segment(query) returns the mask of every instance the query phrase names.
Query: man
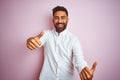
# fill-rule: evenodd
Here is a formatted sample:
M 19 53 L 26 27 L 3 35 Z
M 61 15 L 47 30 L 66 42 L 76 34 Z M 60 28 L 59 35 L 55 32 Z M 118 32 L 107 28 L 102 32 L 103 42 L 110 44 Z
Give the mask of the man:
M 27 44 L 26 44 L 29 49 L 33 50 L 37 48 L 38 48 L 43 45 L 44 47 L 44 62 L 42 70 L 40 76 L 39 80 L 74 80 L 74 65 L 75 67 L 79 73 L 81 80 L 93 80 L 93 77 L 94 73 L 97 63 L 95 62 L 91 68 L 88 67 L 86 61 L 84 59 L 80 44 L 78 38 L 75 36 L 70 32 L 66 29 L 69 18 L 68 20 L 68 13 L 67 9 L 61 6 L 56 6 L 53 10 L 53 22 L 55 29 L 53 30 L 49 30 L 42 32 L 38 35 L 34 37 L 32 37 L 27 40 Z M 72 60 L 74 56 L 75 62 L 73 66 Z

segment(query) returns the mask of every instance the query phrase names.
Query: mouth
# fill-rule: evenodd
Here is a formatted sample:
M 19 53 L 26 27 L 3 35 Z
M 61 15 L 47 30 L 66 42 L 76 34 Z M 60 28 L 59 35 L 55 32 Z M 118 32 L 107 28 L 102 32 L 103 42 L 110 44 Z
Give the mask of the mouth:
M 66 27 L 66 24 L 64 23 L 59 23 L 55 24 L 56 31 L 59 32 L 63 31 Z
M 64 27 L 64 23 L 58 23 L 57 26 L 59 28 L 63 28 Z
M 63 24 L 58 24 L 57 26 L 60 28 L 61 28 L 65 25 Z

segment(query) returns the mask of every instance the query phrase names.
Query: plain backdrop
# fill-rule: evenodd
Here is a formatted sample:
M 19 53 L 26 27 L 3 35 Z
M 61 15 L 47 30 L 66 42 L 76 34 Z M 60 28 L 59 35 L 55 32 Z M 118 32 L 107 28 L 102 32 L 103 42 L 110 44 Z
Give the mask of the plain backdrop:
M 53 29 L 54 27 L 52 23 L 52 9 L 56 6 L 58 5 L 66 7 L 68 10 L 70 19 L 67 27 L 73 34 L 77 35 L 82 45 L 84 55 L 85 59 L 88 63 L 89 66 L 91 67 L 94 61 L 98 61 L 98 64 L 95 72 L 94 79 L 95 80 L 120 80 L 120 64 L 119 60 L 120 56 L 120 0 L 73 0 L 20 0 L 0 0 L 0 80 L 37 80 L 40 74 L 43 62 L 43 47 L 32 51 L 27 48 L 26 45 L 26 41 L 29 37 L 34 36 L 40 33 L 41 31 L 49 29 Z M 79 77 L 77 72 L 75 73 L 76 75 L 75 80 L 79 80 Z M 45 75 L 49 75 L 49 73 Z

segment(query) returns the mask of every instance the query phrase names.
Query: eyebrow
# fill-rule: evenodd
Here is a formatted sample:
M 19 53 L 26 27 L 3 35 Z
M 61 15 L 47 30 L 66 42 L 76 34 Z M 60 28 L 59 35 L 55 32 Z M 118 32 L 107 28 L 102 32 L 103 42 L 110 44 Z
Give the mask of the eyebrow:
M 66 16 L 59 16 L 62 17 L 68 17 Z M 56 17 L 60 17 L 58 16 L 53 16 Z

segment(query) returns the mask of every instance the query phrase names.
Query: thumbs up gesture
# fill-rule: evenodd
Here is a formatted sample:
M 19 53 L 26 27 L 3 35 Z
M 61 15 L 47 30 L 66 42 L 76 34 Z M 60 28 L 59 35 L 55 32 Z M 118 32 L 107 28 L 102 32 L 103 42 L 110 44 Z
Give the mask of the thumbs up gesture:
M 38 48 L 38 47 L 42 44 L 39 39 L 43 36 L 44 32 L 41 32 L 40 34 L 34 37 L 29 37 L 31 38 L 27 39 L 26 46 L 31 50 Z
M 93 80 L 94 73 L 97 65 L 97 62 L 94 62 L 92 66 L 92 68 L 87 67 L 83 68 L 84 69 L 80 72 L 80 76 L 81 80 Z

